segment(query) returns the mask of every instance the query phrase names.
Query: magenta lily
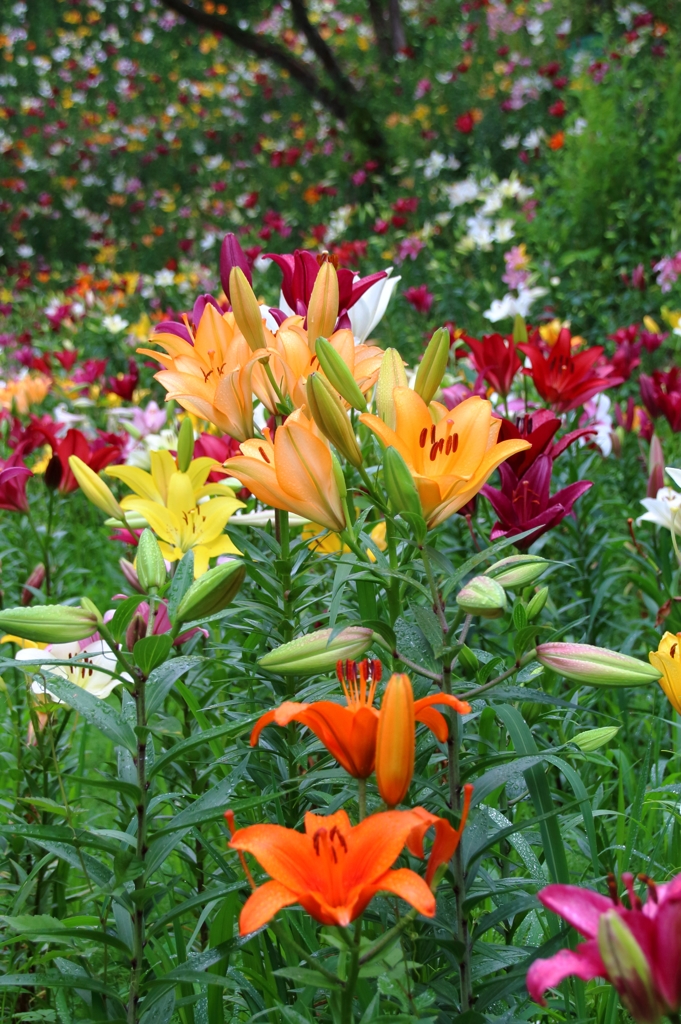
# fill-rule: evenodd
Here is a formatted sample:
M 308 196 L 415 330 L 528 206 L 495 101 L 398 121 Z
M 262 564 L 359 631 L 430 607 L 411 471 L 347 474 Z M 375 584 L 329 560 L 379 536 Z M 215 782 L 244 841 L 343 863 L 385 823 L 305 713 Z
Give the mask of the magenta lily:
M 543 905 L 559 915 L 570 924 L 587 940 L 574 950 L 564 949 L 551 958 L 535 960 L 527 973 L 528 994 L 538 1003 L 545 1005 L 544 993 L 572 975 L 585 981 L 604 977 L 614 985 L 624 1006 L 638 1024 L 656 1024 L 666 1015 L 677 1016 L 681 1005 L 681 874 L 666 884 L 657 886 L 645 876 L 638 876 L 649 888 L 645 904 L 635 892 L 633 875 L 626 873 L 621 876 L 629 896 L 629 907 L 624 906 L 618 896 L 615 879 L 611 875 L 609 896 L 571 885 L 549 885 L 538 894 Z
M 321 265 L 316 255 L 306 250 L 297 250 L 292 254 L 278 254 L 268 253 L 264 257 L 277 263 L 282 272 L 282 295 L 291 312 L 306 317 L 308 304 Z M 362 278 L 357 277 L 354 271 L 346 268 L 337 268 L 339 292 L 339 317 L 354 306 L 369 288 L 378 281 L 388 276 L 386 271 L 381 271 Z

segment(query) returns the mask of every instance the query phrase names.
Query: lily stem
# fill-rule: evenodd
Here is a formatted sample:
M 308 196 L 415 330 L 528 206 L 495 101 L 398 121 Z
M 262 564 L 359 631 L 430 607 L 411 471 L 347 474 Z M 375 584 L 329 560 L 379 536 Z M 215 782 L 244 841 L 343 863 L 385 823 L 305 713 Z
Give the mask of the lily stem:
M 523 667 L 536 658 L 536 649 L 532 649 L 515 662 L 513 666 L 487 683 L 481 686 L 460 695 L 461 699 L 469 700 L 487 691 L 513 675 Z
M 289 515 L 287 511 L 276 509 L 275 514 L 276 534 L 280 544 L 279 575 L 281 583 L 283 607 L 282 611 L 284 639 L 286 643 L 292 639 L 293 631 L 289 606 L 290 601 L 291 579 L 290 548 Z
M 427 551 L 424 545 L 420 545 L 419 550 L 426 573 L 433 600 L 433 608 L 438 618 L 445 641 L 449 632 L 449 628 L 446 619 L 445 612 L 440 595 L 438 591 L 431 564 Z
M 135 760 L 137 771 L 137 782 L 139 790 L 137 808 L 137 831 L 136 854 L 138 861 L 144 863 L 147 852 L 146 835 L 147 811 L 146 746 L 147 742 L 146 695 L 146 677 L 139 670 L 135 670 L 135 688 L 133 695 L 136 704 L 137 748 Z M 143 891 L 146 883 L 143 873 L 134 879 L 135 897 L 133 916 L 133 948 L 129 994 L 127 1009 L 127 1024 L 139 1024 L 139 1004 L 144 965 L 145 929 L 145 916 Z
M 417 909 L 412 909 L 395 925 L 387 932 L 359 958 L 359 965 L 360 967 L 371 961 L 396 939 L 401 933 L 416 917 L 418 913 Z
M 361 933 L 361 916 L 356 921 L 348 971 L 341 997 L 341 1012 L 340 1016 L 341 1024 L 352 1024 L 353 1016 L 353 1003 L 356 984 L 359 973 L 359 960 Z
M 400 588 L 400 584 L 398 578 L 393 578 L 387 588 L 387 593 L 391 624 L 393 625 L 401 613 Z M 399 569 L 395 531 L 394 525 L 389 518 L 386 518 L 386 540 L 389 558 L 389 562 L 391 571 L 396 573 Z
M 366 798 L 366 778 L 358 778 L 358 813 L 359 821 L 362 821 L 366 816 L 367 811 Z

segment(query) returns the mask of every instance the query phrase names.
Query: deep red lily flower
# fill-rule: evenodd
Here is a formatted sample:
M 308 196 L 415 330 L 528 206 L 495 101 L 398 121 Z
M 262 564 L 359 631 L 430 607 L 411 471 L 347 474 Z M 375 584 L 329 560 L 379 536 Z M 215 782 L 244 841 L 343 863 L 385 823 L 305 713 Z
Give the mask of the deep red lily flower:
M 29 507 L 26 492 L 27 479 L 34 474 L 23 464 L 23 452 L 17 451 L 6 461 L 0 470 L 0 509 L 10 511 L 27 512 Z
M 139 382 L 139 370 L 134 359 L 130 358 L 129 361 L 127 374 L 121 374 L 114 378 L 109 378 L 107 391 L 117 395 L 126 401 L 131 401 L 135 390 Z
M 72 369 L 77 359 L 79 354 L 76 349 L 65 349 L 61 351 L 54 351 L 51 354 L 61 365 L 68 373 Z
M 633 875 L 626 873 L 621 876 L 629 895 L 629 908 L 620 903 L 615 878 L 610 876 L 610 897 L 577 886 L 556 884 L 547 886 L 537 894 L 544 906 L 558 914 L 587 939 L 574 950 L 563 949 L 551 958 L 534 960 L 527 975 L 528 992 L 535 1001 L 545 1005 L 544 992 L 558 985 L 567 977 L 576 976 L 586 981 L 599 977 L 608 979 L 617 990 L 623 1004 L 638 1024 L 657 1024 L 664 1015 L 675 1017 L 681 1007 L 681 874 L 666 884 L 658 886 L 644 875 L 638 877 L 648 885 L 648 898 L 644 904 L 635 891 Z
M 650 441 L 654 431 L 654 426 L 646 411 L 640 407 L 635 405 L 634 398 L 630 396 L 627 401 L 625 413 L 623 412 L 619 405 L 615 405 L 615 415 L 618 425 L 627 432 L 638 431 L 644 440 Z
M 592 486 L 592 481 L 583 481 L 572 484 L 551 496 L 550 489 L 553 462 L 549 455 L 541 454 L 520 480 L 505 462 L 499 468 L 502 486 L 499 490 L 486 485 L 480 491 L 490 502 L 499 518 L 491 532 L 491 541 L 506 537 L 514 537 L 528 530 L 534 531 L 516 544 L 524 550 L 546 532 L 561 522 L 571 511 L 576 500 Z
M 615 374 L 612 366 L 607 364 L 596 366 L 603 353 L 603 347 L 597 346 L 573 354 L 571 347 L 571 337 L 568 329 L 564 328 L 560 331 L 557 341 L 546 358 L 538 344 L 531 343 L 519 344 L 518 348 L 527 355 L 531 363 L 531 369 L 525 368 L 522 372 L 531 377 L 541 397 L 557 412 L 562 413 L 578 408 L 595 395 L 613 386 L 621 384 L 624 378 Z
M 681 368 L 673 367 L 668 371 L 655 371 L 651 376 L 640 374 L 640 388 L 642 400 L 647 410 L 653 418 L 664 416 L 675 433 L 681 431 Z
M 69 493 L 78 489 L 78 484 L 69 466 L 68 458 L 74 454 L 96 473 L 108 465 L 120 459 L 123 441 L 119 446 L 109 444 L 101 437 L 92 443 L 88 441 L 81 431 L 71 428 L 61 440 L 45 432 L 46 439 L 51 446 L 53 453 L 45 472 L 45 482 L 47 486 L 62 493 Z
M 573 443 L 581 437 L 597 433 L 593 427 L 585 427 L 569 432 L 557 441 L 552 440 L 562 423 L 561 419 L 555 416 L 548 410 L 542 410 L 527 416 L 518 417 L 515 424 L 507 419 L 503 419 L 499 434 L 499 440 L 526 440 L 531 444 L 530 448 L 509 457 L 506 462 L 519 480 L 542 454 L 548 455 L 552 462 Z
M 81 367 L 77 368 L 73 375 L 74 382 L 84 384 L 91 384 L 100 380 L 103 376 L 106 369 L 107 359 L 89 359 L 84 362 Z
M 322 260 L 308 250 L 297 250 L 292 254 L 265 254 L 265 258 L 273 260 L 280 268 L 283 274 L 282 291 L 284 298 L 290 309 L 300 315 L 306 315 L 307 308 Z M 349 310 L 373 284 L 387 276 L 384 270 L 362 278 L 356 278 L 355 272 L 346 268 L 337 268 L 339 291 L 339 316 Z
M 496 333 L 483 336 L 482 341 L 464 335 L 464 339 L 471 352 L 471 361 L 479 375 L 476 386 L 482 378 L 490 385 L 504 398 L 508 395 L 515 377 L 522 365 L 516 351 L 512 336 L 505 336 Z

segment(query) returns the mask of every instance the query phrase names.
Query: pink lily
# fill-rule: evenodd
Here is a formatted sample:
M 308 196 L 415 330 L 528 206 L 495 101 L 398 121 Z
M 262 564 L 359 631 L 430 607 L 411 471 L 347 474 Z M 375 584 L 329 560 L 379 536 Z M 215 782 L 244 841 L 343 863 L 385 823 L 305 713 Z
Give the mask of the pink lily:
M 544 1006 L 544 991 L 556 986 L 569 976 L 576 976 L 586 981 L 599 977 L 606 978 L 614 985 L 624 1006 L 638 1024 L 657 1024 L 664 1015 L 677 1015 L 681 1006 L 681 874 L 666 884 L 658 886 L 644 875 L 638 877 L 648 885 L 648 898 L 644 904 L 634 890 L 634 876 L 626 872 L 621 876 L 629 895 L 629 907 L 625 907 L 619 899 L 614 875 L 609 877 L 610 896 L 605 896 L 591 890 L 569 885 L 549 885 L 538 894 L 543 905 L 562 917 L 587 939 L 574 950 L 564 949 L 551 958 L 534 960 L 528 972 L 527 985 L 531 998 Z

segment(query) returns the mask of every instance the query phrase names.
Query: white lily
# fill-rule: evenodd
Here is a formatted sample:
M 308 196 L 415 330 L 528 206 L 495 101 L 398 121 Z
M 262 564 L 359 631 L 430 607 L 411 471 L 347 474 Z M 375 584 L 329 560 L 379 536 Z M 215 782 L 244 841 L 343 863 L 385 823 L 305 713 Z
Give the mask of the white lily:
M 393 268 L 389 266 L 386 270 L 387 276 L 372 285 L 348 311 L 348 314 L 356 343 L 361 344 L 367 340 L 385 314 L 388 304 L 401 277 L 391 277 Z
M 646 512 L 639 518 L 638 523 L 645 521 L 652 522 L 681 536 L 681 498 L 681 494 L 670 487 L 662 487 L 657 493 L 656 498 L 643 498 L 640 503 L 646 508 Z M 678 483 L 681 483 L 681 471 L 667 469 L 667 473 Z
M 21 662 L 26 672 L 44 672 L 56 676 L 61 676 L 99 699 L 105 699 L 123 680 L 132 681 L 126 674 L 116 679 L 117 661 L 111 648 L 102 640 L 96 640 L 83 646 L 78 642 L 48 645 L 45 649 L 25 648 L 18 651 L 14 659 Z M 65 703 L 50 690 L 48 678 L 44 681 L 36 679 L 32 682 L 31 689 L 34 695 L 43 702 L 58 703 Z M 53 660 L 62 660 L 64 664 L 45 664 Z

